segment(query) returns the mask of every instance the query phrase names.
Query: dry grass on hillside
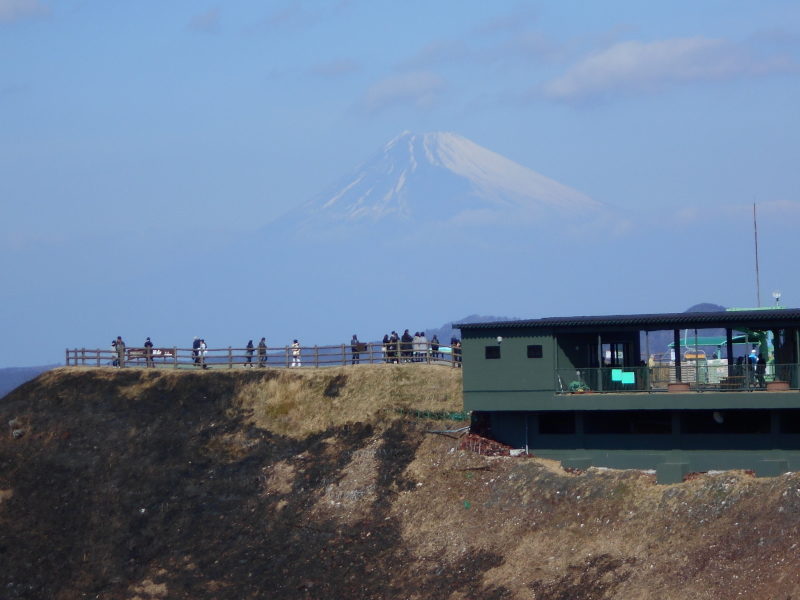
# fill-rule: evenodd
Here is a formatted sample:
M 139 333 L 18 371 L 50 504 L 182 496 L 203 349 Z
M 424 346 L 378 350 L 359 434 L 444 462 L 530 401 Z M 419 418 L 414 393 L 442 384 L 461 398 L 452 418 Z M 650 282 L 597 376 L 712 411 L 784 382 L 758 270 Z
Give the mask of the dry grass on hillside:
M 438 412 L 457 412 L 462 410 L 460 371 L 440 366 L 410 364 L 406 365 L 370 365 L 308 370 L 279 370 L 273 378 L 251 382 L 239 388 L 234 399 L 243 409 L 252 411 L 252 421 L 259 427 L 296 439 L 350 422 L 377 422 L 399 409 Z
M 0 420 L 24 431 L 23 436 L 0 435 L 0 597 L 10 599 L 185 600 L 276 597 L 289 600 L 315 598 L 438 600 L 732 600 L 741 598 L 800 599 L 800 472 L 759 480 L 740 472 L 711 473 L 671 486 L 656 485 L 651 473 L 602 469 L 565 472 L 556 463 L 535 458 L 483 456 L 462 448 L 459 437 L 440 432 L 465 423 L 428 418 L 421 412 L 459 412 L 461 371 L 426 365 L 364 365 L 344 368 L 173 370 L 63 368 L 26 384 L 0 401 Z

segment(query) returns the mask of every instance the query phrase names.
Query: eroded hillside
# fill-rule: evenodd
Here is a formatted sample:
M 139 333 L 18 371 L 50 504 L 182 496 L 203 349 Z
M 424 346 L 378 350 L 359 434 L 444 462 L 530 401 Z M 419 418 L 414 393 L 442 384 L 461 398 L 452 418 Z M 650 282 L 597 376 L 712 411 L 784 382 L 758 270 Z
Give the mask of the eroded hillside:
M 533 458 L 484 457 L 459 448 L 459 438 L 440 432 L 464 426 L 466 422 L 448 419 L 460 410 L 460 372 L 442 367 L 419 365 L 364 366 L 319 370 L 253 370 L 194 372 L 62 369 L 48 372 L 1 400 L 0 415 L 8 428 L 0 440 L 0 585 L 1 598 L 201 599 L 206 598 L 430 598 L 653 599 L 800 598 L 800 475 L 758 479 L 734 472 L 705 475 L 678 485 L 658 486 L 651 475 L 633 471 L 564 472 L 554 463 Z

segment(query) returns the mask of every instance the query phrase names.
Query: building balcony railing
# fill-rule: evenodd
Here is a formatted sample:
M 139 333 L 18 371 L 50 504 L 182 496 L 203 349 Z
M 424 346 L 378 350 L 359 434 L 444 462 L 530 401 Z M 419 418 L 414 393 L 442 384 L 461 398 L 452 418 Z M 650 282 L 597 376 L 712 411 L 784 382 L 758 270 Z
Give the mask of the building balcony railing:
M 559 394 L 596 393 L 651 393 L 673 391 L 696 392 L 779 391 L 800 390 L 800 364 L 768 364 L 763 366 L 744 364 L 729 365 L 721 359 L 716 365 L 714 361 L 688 361 L 680 363 L 680 370 L 672 363 L 658 363 L 652 366 L 587 368 L 578 369 L 572 368 L 557 369 L 555 373 L 555 389 Z

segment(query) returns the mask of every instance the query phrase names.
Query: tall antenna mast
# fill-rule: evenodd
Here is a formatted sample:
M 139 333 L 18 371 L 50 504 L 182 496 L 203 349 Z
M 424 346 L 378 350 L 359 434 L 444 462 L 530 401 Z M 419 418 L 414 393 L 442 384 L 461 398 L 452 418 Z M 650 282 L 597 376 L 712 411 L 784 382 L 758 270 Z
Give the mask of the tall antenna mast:
M 758 239 L 756 215 L 756 203 L 753 203 L 753 215 L 754 231 L 755 253 L 755 268 L 756 280 L 757 302 L 757 306 L 761 308 L 760 285 L 759 267 L 758 246 Z

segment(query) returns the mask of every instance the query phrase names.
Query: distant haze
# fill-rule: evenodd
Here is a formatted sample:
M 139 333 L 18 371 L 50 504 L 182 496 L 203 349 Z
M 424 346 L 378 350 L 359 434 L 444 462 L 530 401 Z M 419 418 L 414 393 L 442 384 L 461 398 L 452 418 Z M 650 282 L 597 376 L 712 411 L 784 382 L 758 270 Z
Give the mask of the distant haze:
M 583 211 L 599 211 L 603 206 L 587 195 L 520 165 L 457 134 L 440 132 L 419 134 L 404 132 L 387 143 L 383 149 L 332 188 L 304 204 L 289 215 L 301 225 L 315 220 L 319 225 L 350 224 L 370 225 L 387 219 L 397 224 L 417 225 L 435 220 L 441 225 L 468 223 L 504 222 L 521 218 L 527 220 L 556 215 L 578 215 Z
M 364 339 L 473 314 L 530 318 L 559 315 L 676 312 L 701 299 L 731 307 L 773 303 L 770 292 L 780 290 L 785 306 L 800 306 L 800 279 L 795 277 L 800 217 L 800 118 L 800 4 L 787 0 L 755 2 L 630 2 L 407 2 L 281 1 L 112 3 L 0 0 L 0 87 L 0 368 L 62 362 L 65 347 L 107 347 L 118 334 L 133 345 L 150 336 L 156 344 L 189 345 L 198 334 L 213 346 L 236 346 L 266 336 L 270 343 L 343 343 L 355 332 Z M 753 204 L 758 204 L 759 284 L 755 276 Z
M 101 277 L 80 289 L 88 298 L 76 308 L 74 297 L 63 297 L 37 316 L 73 325 L 58 346 L 105 348 L 119 334 L 133 347 L 151 335 L 156 345 L 187 347 L 195 334 L 206 339 L 210 347 L 243 347 L 248 340 L 266 336 L 270 346 L 284 346 L 296 338 L 306 345 L 343 343 L 355 332 L 364 340 L 380 339 L 384 333 L 450 322 L 458 314 L 513 314 L 523 318 L 604 313 L 677 311 L 703 293 L 706 278 L 741 278 L 748 270 L 720 255 L 698 253 L 696 245 L 675 249 L 673 231 L 638 222 L 639 216 L 595 201 L 587 194 L 523 166 L 454 133 L 412 133 L 404 131 L 336 183 L 245 238 L 226 243 L 202 236 L 187 243 L 124 244 L 125 260 L 110 265 L 104 248 L 61 276 L 79 277 L 104 268 L 111 287 Z M 724 221 L 682 225 L 682 233 L 698 240 L 727 239 Z M 64 348 L 48 348 L 47 359 L 56 361 Z M 142 278 L 123 286 L 115 281 L 138 275 Z M 443 343 L 452 333 L 448 324 L 440 332 Z

